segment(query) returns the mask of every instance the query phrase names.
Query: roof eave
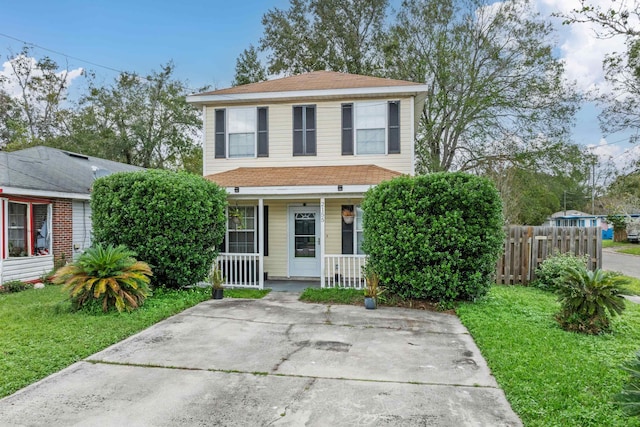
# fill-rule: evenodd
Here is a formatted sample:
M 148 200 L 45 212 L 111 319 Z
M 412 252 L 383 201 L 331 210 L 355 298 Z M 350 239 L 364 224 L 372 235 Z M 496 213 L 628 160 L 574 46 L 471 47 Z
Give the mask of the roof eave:
M 306 197 L 311 196 L 319 197 L 324 195 L 333 197 L 337 196 L 348 197 L 355 195 L 361 195 L 377 184 L 359 184 L 355 185 L 317 185 L 295 186 L 269 186 L 225 187 L 229 196 L 240 197 L 240 198 L 249 196 L 252 198 L 277 198 L 298 197 L 302 196 Z
M 308 98 L 319 98 L 356 97 L 367 97 L 393 95 L 398 96 L 416 96 L 423 93 L 427 94 L 427 85 L 407 85 L 405 86 L 369 87 L 358 88 L 336 89 L 308 90 L 273 92 L 262 92 L 238 94 L 202 95 L 191 95 L 187 96 L 187 102 L 195 105 L 218 104 L 222 103 L 227 104 L 240 103 L 252 101 L 281 101 L 294 100 Z

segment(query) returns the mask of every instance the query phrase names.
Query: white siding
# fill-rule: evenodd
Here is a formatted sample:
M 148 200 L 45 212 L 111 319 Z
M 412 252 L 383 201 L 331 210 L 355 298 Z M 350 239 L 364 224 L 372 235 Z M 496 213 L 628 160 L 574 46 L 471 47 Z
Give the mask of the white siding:
M 8 258 L 2 261 L 1 267 L 2 269 L 0 279 L 2 283 L 14 280 L 29 281 L 38 279 L 48 272 L 52 270 L 54 266 L 53 255 L 48 255 L 46 256 L 23 257 L 17 258 Z
M 323 166 L 330 165 L 367 165 L 371 164 L 408 174 L 412 173 L 413 121 L 412 110 L 413 98 L 400 98 L 401 112 L 400 122 L 401 144 L 401 153 L 384 155 L 341 155 L 341 121 L 342 103 L 359 101 L 352 99 L 348 100 L 313 102 L 260 104 L 269 108 L 268 128 L 269 132 L 269 157 L 254 158 L 214 159 L 215 110 L 224 106 L 206 109 L 205 132 L 205 175 L 212 174 L 241 167 Z M 317 156 L 292 156 L 293 146 L 293 105 L 315 104 L 317 124 Z M 387 102 L 399 98 L 371 99 L 371 101 Z
M 91 211 L 90 202 L 88 201 L 74 200 L 72 205 L 73 223 L 73 234 L 72 238 L 74 259 L 82 253 L 87 248 L 91 246 L 92 234 Z

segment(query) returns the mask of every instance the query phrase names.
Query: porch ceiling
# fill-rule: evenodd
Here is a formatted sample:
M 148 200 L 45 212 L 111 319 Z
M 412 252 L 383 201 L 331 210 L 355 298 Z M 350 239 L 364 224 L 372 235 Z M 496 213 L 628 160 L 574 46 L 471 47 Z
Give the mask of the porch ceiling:
M 353 165 L 351 166 L 320 166 L 298 167 L 258 167 L 254 168 L 244 167 L 206 176 L 205 178 L 223 187 L 282 187 L 343 185 L 347 186 L 362 185 L 376 185 L 383 181 L 403 175 L 399 172 L 390 170 L 374 165 Z

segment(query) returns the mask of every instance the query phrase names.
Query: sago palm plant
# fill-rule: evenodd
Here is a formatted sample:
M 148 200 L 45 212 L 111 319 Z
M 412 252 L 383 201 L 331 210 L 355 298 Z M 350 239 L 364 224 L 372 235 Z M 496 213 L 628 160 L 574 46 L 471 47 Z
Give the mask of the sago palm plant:
M 152 273 L 148 263 L 135 260 L 136 253 L 121 245 L 115 247 L 111 245 L 105 247 L 98 244 L 84 252 L 75 262 L 57 270 L 52 279 L 53 284 L 63 284 L 63 289 L 69 292 L 72 304 L 75 309 L 79 309 L 95 301 L 99 302 L 104 312 L 114 307 L 120 312 L 124 310 L 130 311 L 142 305 L 147 296 L 151 295 L 149 284 Z
M 617 274 L 600 270 L 589 271 L 585 268 L 568 268 L 558 289 L 559 299 L 562 309 L 557 318 L 564 329 L 585 333 L 596 334 L 609 329 L 610 317 L 621 314 L 625 308 L 624 300 L 620 293 L 620 288 L 627 283 L 627 279 Z
M 614 401 L 619 405 L 628 416 L 640 416 L 640 352 L 637 352 L 635 358 L 629 361 L 622 366 L 623 369 L 631 375 L 628 382 L 622 391 L 614 397 Z

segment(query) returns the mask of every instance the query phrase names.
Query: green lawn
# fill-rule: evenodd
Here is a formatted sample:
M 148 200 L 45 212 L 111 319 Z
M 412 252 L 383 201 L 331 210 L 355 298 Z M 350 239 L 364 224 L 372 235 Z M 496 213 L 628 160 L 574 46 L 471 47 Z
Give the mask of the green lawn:
M 622 276 L 629 280 L 629 284 L 625 285 L 622 293 L 626 295 L 640 295 L 640 279 L 628 276 Z
M 640 348 L 640 306 L 628 302 L 623 316 L 614 320 L 614 333 L 600 336 L 586 336 L 562 331 L 552 317 L 559 308 L 555 295 L 532 288 L 494 286 L 487 297 L 476 303 L 462 304 L 457 310 L 459 317 L 471 333 L 513 408 L 527 426 L 640 426 L 640 419 L 628 418 L 611 402 L 612 396 L 620 391 L 626 379 L 626 374 L 617 367 L 624 361 L 631 358 Z
M 602 247 L 605 248 L 614 247 L 618 247 L 630 245 L 629 243 L 623 242 L 615 242 L 612 240 L 602 240 Z
M 347 305 L 363 304 L 364 297 L 363 290 L 339 288 L 324 288 L 320 289 L 316 288 L 307 288 L 302 293 L 299 299 L 306 302 L 332 304 L 349 304 Z
M 130 313 L 93 314 L 85 312 L 71 312 L 65 295 L 58 286 L 49 286 L 41 290 L 30 290 L 13 294 L 0 294 L 0 398 L 13 393 L 17 390 L 113 344 L 159 321 L 210 298 L 210 288 L 198 288 L 190 290 L 174 291 L 156 290 L 140 309 Z M 224 297 L 260 298 L 270 291 L 258 291 L 243 289 L 226 289 Z
M 636 255 L 640 255 L 640 245 L 636 244 L 634 245 L 630 245 L 630 247 L 626 247 L 622 249 L 618 250 L 618 252 L 627 254 Z

